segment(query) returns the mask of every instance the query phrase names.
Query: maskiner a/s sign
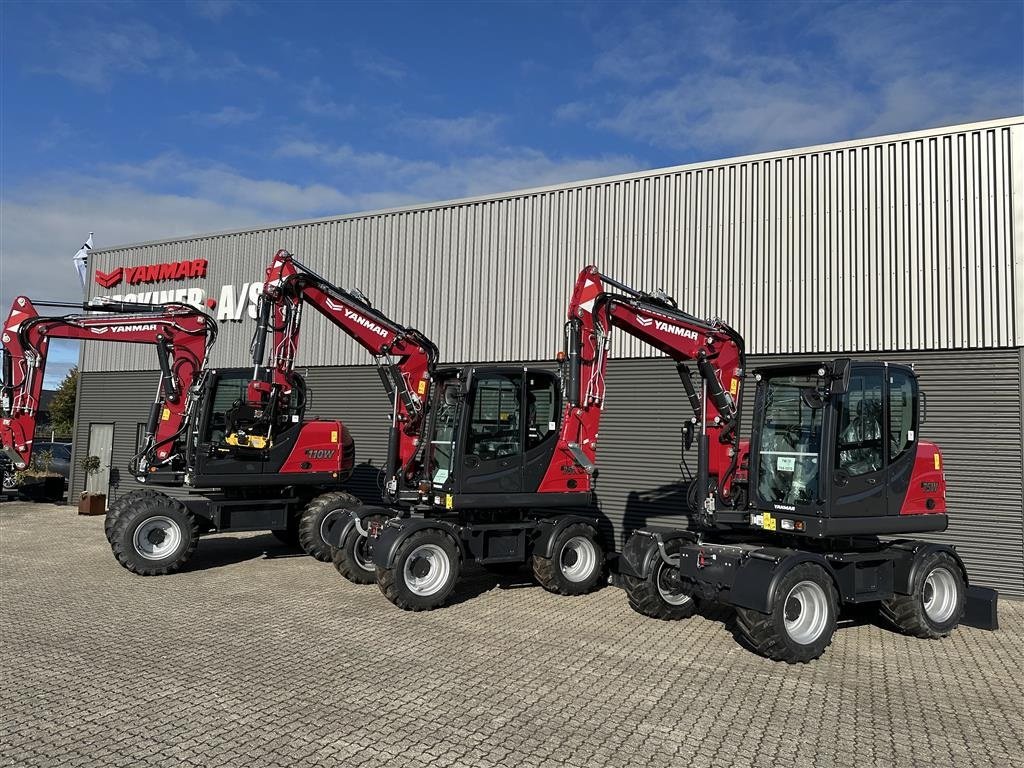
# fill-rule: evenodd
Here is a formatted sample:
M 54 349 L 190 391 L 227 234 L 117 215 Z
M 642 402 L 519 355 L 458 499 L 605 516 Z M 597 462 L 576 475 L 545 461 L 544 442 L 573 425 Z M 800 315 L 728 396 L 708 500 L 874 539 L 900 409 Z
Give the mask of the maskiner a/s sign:
M 244 283 L 240 286 L 226 285 L 219 289 L 218 298 L 209 297 L 203 288 L 194 288 L 146 291 L 112 295 L 111 300 L 149 304 L 159 304 L 171 302 L 182 302 L 210 312 L 219 322 L 232 321 L 241 321 L 245 315 L 255 320 L 257 302 L 263 288 L 263 282 Z
M 111 295 L 112 300 L 152 304 L 182 302 L 210 312 L 219 321 L 241 321 L 245 315 L 255 320 L 257 301 L 263 286 L 262 282 L 244 283 L 240 286 L 224 285 L 212 295 L 208 295 L 205 289 L 197 287 L 157 290 L 137 290 Z M 105 272 L 97 268 L 94 275 L 96 283 L 104 288 L 112 288 L 123 283 L 127 286 L 140 286 L 164 281 L 206 278 L 208 261 L 204 259 L 195 259 L 134 266 L 120 266 Z

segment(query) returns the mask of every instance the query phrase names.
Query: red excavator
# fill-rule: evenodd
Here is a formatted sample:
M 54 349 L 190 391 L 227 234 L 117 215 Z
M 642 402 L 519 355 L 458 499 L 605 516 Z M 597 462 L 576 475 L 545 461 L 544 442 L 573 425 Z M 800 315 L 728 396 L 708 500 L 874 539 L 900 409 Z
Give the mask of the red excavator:
M 354 504 L 356 500 L 339 490 L 354 468 L 354 445 L 343 424 L 335 420 L 304 420 L 305 386 L 300 376 L 292 376 L 289 402 L 258 413 L 244 404 L 251 370 L 208 370 L 203 366 L 216 336 L 216 324 L 203 310 L 177 303 L 155 305 L 100 301 L 82 305 L 43 303 L 18 296 L 3 331 L 3 417 L 0 421 L 0 446 L 18 468 L 29 464 L 49 341 L 58 338 L 150 344 L 156 347 L 162 376 L 141 449 L 129 466 L 138 481 L 149 486 L 188 489 L 189 497 L 181 499 L 154 488 L 138 489 L 119 496 L 109 507 L 104 527 L 117 559 L 125 568 L 142 575 L 164 574 L 181 567 L 195 550 L 200 534 L 230 531 L 271 530 L 283 541 L 300 544 L 309 554 L 328 561 L 332 551 L 322 538 L 323 523 L 341 494 Z M 36 306 L 85 310 L 82 314 L 39 316 Z
M 326 538 L 337 545 L 339 571 L 359 582 L 375 578 L 384 595 L 401 608 L 416 610 L 438 607 L 448 598 L 466 558 L 490 567 L 531 561 L 536 579 L 549 590 L 572 595 L 590 590 L 601 577 L 609 541 L 598 519 L 588 512 L 596 470 L 596 444 L 604 401 L 608 343 L 613 327 L 645 341 L 674 359 L 693 414 L 684 430 L 687 442 L 698 439 L 697 474 L 689 486 L 694 527 L 636 530 L 616 560 L 618 576 L 637 611 L 661 618 L 679 618 L 693 613 L 698 598 L 735 606 L 740 634 L 762 655 L 791 662 L 817 658 L 831 640 L 840 604 L 880 603 L 883 614 L 902 631 L 925 636 L 947 635 L 961 619 L 968 595 L 966 572 L 953 547 L 913 540 L 882 540 L 879 536 L 945 530 L 945 482 L 939 448 L 920 439 L 920 398 L 917 378 L 909 366 L 844 359 L 758 370 L 751 440 L 739 439 L 745 359 L 743 337 L 722 321 L 703 321 L 681 310 L 665 292 L 639 292 L 588 267 L 580 272 L 570 304 L 561 374 L 534 367 L 467 366 L 430 371 L 431 393 L 421 435 L 391 432 L 415 460 L 394 476 L 396 488 L 386 506 L 354 508 L 337 520 Z

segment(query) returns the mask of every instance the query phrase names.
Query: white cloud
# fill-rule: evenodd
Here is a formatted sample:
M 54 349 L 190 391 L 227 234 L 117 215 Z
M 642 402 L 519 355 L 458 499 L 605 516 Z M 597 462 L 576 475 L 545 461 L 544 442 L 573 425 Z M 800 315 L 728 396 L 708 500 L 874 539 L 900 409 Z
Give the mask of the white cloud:
M 354 50 L 352 54 L 353 63 L 360 69 L 373 76 L 390 80 L 397 83 L 403 81 L 408 75 L 406 68 L 401 62 L 378 51 L 364 47 Z
M 250 111 L 245 110 L 239 107 L 228 105 L 215 112 L 205 113 L 192 112 L 186 116 L 191 120 L 199 124 L 214 127 L 234 125 L 252 121 L 262 116 L 262 108 Z
M 280 74 L 265 65 L 250 65 L 232 51 L 223 51 L 214 56 L 201 56 L 186 42 L 141 20 L 108 21 L 93 20 L 73 28 L 52 28 L 46 45 L 39 47 L 40 60 L 25 62 L 29 71 L 60 76 L 76 84 L 102 91 L 108 91 L 118 77 L 126 75 L 155 75 L 163 79 L 210 80 L 253 77 L 271 81 L 280 79 Z
M 1016 114 L 1024 108 L 1022 59 L 983 72 L 961 58 L 941 55 L 957 48 L 965 35 L 979 34 L 993 18 L 957 6 L 934 4 L 925 12 L 915 4 L 857 4 L 792 6 L 784 39 L 768 20 L 739 15 L 726 7 L 705 4 L 676 6 L 653 19 L 634 12 L 595 31 L 599 47 L 589 77 L 603 92 L 587 101 L 565 103 L 554 113 L 557 120 L 582 122 L 661 147 L 729 153 L 767 150 Z M 993 4 L 988 11 L 1005 10 Z
M 191 4 L 197 14 L 211 21 L 220 21 L 228 15 L 235 11 L 245 8 L 238 0 L 197 0 Z
M 329 145 L 306 141 L 291 141 L 281 145 L 277 151 L 279 156 L 314 162 L 360 188 L 377 190 L 377 200 L 381 195 L 405 202 L 424 202 L 501 192 L 615 174 L 638 169 L 638 161 L 627 155 L 603 155 L 591 158 L 554 157 L 535 149 L 524 147 L 501 147 L 478 153 L 463 153 L 448 161 L 411 159 L 380 152 L 359 152 L 350 145 Z M 365 193 L 355 199 L 366 200 Z
M 308 114 L 320 117 L 327 117 L 342 120 L 348 120 L 356 114 L 355 104 L 338 102 L 333 99 L 331 87 L 324 83 L 319 76 L 315 76 L 304 86 L 300 88 L 299 101 L 299 107 Z
M 502 121 L 501 116 L 490 114 L 474 115 L 450 118 L 434 117 L 410 117 L 399 121 L 398 128 L 400 132 L 434 143 L 444 145 L 475 144 L 494 141 L 498 127 Z

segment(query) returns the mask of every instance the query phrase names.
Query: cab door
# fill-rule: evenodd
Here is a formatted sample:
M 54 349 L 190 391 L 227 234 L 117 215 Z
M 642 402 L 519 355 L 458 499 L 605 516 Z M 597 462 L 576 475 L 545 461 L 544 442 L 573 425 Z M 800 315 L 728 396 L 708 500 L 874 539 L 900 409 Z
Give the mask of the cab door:
M 887 380 L 887 438 L 886 442 L 888 471 L 887 492 L 888 515 L 899 515 L 906 497 L 915 464 L 919 416 L 919 401 L 917 380 L 912 371 L 898 366 L 889 366 Z
M 557 442 L 562 411 L 560 386 L 556 376 L 552 372 L 528 369 L 525 373 L 524 404 L 524 432 L 523 491 L 536 494 L 550 465 Z
M 474 374 L 467 402 L 468 417 L 463 428 L 461 479 L 458 491 L 463 494 L 490 493 L 520 493 L 523 488 L 523 373 L 506 371 L 482 371 Z
M 887 514 L 887 474 L 885 444 L 886 433 L 885 372 L 882 364 L 854 365 L 851 373 L 848 391 L 838 398 L 833 409 L 834 431 L 831 495 L 831 516 L 836 517 L 867 517 Z
M 231 476 L 257 475 L 264 473 L 264 458 L 260 451 L 252 451 L 241 457 L 238 451 L 232 450 L 225 440 L 236 414 L 245 407 L 246 390 L 251 377 L 251 370 L 236 369 L 212 372 L 210 384 L 202 405 L 204 412 L 198 438 L 196 475 L 208 477 L 208 482 L 217 482 L 217 476 L 224 478 Z

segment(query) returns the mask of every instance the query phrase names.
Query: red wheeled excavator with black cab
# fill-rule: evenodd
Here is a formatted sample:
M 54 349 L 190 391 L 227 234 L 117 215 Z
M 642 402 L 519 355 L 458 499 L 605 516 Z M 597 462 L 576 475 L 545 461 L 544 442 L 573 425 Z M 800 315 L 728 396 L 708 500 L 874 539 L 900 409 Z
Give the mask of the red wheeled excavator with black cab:
M 617 574 L 634 610 L 657 619 L 684 618 L 694 613 L 701 599 L 735 608 L 735 629 L 748 647 L 767 658 L 794 663 L 818 658 L 831 642 L 841 606 L 874 604 L 893 627 L 908 634 L 933 638 L 946 635 L 959 624 L 970 601 L 973 625 L 994 628 L 994 591 L 968 587 L 967 571 L 953 546 L 897 537 L 947 529 L 946 487 L 940 448 L 920 438 L 922 396 L 914 369 L 904 365 L 844 359 L 766 367 L 755 370 L 754 409 L 749 441 L 739 435 L 745 359 L 743 337 L 720 321 L 704 322 L 682 311 L 667 294 L 637 292 L 588 268 L 580 277 L 569 320 L 593 349 L 601 346 L 615 327 L 661 350 L 675 361 L 692 413 L 684 430 L 684 442 L 698 441 L 697 472 L 689 487 L 691 527 L 643 528 L 632 533 L 617 561 Z M 602 401 L 605 358 L 588 357 L 574 365 L 597 401 Z
M 128 465 L 133 476 L 148 487 L 120 494 L 107 510 L 105 532 L 120 565 L 139 575 L 166 574 L 179 568 L 192 556 L 201 534 L 234 531 L 270 530 L 283 541 L 301 544 L 306 553 L 329 561 L 332 549 L 322 540 L 323 519 L 328 515 L 327 502 L 353 473 L 355 448 L 345 426 L 337 420 L 304 420 L 305 386 L 300 376 L 291 378 L 292 396 L 286 405 L 256 413 L 244 405 L 251 370 L 208 370 L 205 364 L 216 335 L 216 323 L 201 309 L 178 303 L 152 305 L 98 300 L 86 304 L 36 303 L 18 296 L 3 330 L 3 374 L 0 446 L 18 468 L 29 465 L 49 342 L 53 337 L 154 345 L 158 354 L 160 381 L 140 449 Z M 36 306 L 78 309 L 81 313 L 41 317 Z M 184 488 L 189 497 L 179 498 L 157 488 Z

